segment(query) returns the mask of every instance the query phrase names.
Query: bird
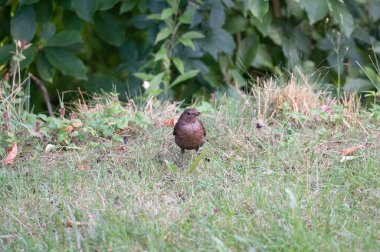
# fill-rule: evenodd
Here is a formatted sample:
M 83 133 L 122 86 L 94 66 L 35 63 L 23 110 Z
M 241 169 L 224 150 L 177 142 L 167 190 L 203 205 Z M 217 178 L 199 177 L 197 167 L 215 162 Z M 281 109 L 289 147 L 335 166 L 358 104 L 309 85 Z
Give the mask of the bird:
M 185 150 L 194 150 L 198 153 L 200 147 L 205 143 L 206 139 L 206 131 L 204 126 L 202 122 L 197 118 L 201 113 L 194 108 L 187 108 L 181 115 L 174 127 L 173 134 L 175 137 L 175 143 L 181 148 L 182 162 L 183 165 L 183 157 Z

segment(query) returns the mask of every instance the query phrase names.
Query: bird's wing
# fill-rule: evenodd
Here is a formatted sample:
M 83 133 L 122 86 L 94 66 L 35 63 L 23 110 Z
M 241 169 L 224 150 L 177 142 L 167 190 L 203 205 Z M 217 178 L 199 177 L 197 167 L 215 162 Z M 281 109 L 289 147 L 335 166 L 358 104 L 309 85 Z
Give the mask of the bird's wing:
M 206 130 L 202 122 L 200 121 L 199 121 L 204 133 L 204 136 L 206 136 Z
M 173 133 L 173 135 L 176 135 L 177 133 L 178 127 L 178 123 L 177 123 L 174 128 Z

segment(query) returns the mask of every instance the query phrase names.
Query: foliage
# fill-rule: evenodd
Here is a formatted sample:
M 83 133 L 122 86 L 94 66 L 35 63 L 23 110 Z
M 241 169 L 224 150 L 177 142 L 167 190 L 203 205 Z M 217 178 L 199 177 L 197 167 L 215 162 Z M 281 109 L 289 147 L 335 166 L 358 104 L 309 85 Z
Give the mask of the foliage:
M 15 48 L 12 44 L 13 39 L 24 40 L 32 45 L 24 52 L 26 59 L 20 68 L 29 70 L 47 83 L 53 97 L 55 89 L 64 90 L 75 89 L 79 84 L 88 91 L 105 90 L 111 91 L 115 86 L 118 93 L 133 96 L 143 94 L 172 96 L 179 99 L 202 96 L 226 84 L 246 86 L 246 80 L 268 73 L 279 73 L 285 68 L 290 69 L 301 64 L 313 72 L 339 94 L 343 91 L 378 91 L 380 80 L 376 55 L 380 53 L 380 40 L 377 28 L 380 23 L 380 9 L 377 0 L 326 0 L 322 1 L 302 0 L 273 1 L 263 0 L 200 0 L 194 1 L 172 0 L 84 0 L 44 1 L 40 0 L 26 1 L 5 1 L 0 9 L 0 47 L 0 70 L 3 75 L 8 71 L 7 65 Z M 37 99 L 38 93 L 32 92 L 33 98 Z
M 58 149 L 63 148 L 75 148 L 90 142 L 97 142 L 105 139 L 120 142 L 127 142 L 128 138 L 134 135 L 136 130 L 140 129 L 144 129 L 152 123 L 151 119 L 138 112 L 134 112 L 132 108 L 124 105 L 116 99 L 117 94 L 112 94 L 97 99 L 97 105 L 92 107 L 83 106 L 72 112 L 67 116 L 63 113 L 58 117 L 47 116 L 43 114 L 34 114 L 23 112 L 24 117 L 17 120 L 8 120 L 6 124 L 4 123 L 0 141 L 0 157 L 5 156 L 5 149 L 14 143 L 29 142 L 34 138 L 41 142 L 49 145 L 49 150 L 54 147 Z
M 82 144 L 88 141 L 97 140 L 103 138 L 124 142 L 131 133 L 131 129 L 138 128 L 145 128 L 152 122 L 142 114 L 133 112 L 133 109 L 121 103 L 118 99 L 118 95 L 113 93 L 108 94 L 104 94 L 100 97 L 92 96 L 90 100 L 95 100 L 99 103 L 89 109 L 85 100 L 83 106 L 79 105 L 80 109 L 78 108 L 67 116 L 66 111 L 65 104 L 61 101 L 60 117 L 56 117 L 43 114 L 34 114 L 30 107 L 30 100 L 29 89 L 31 76 L 22 81 L 21 76 L 21 67 L 25 59 L 25 52 L 32 45 L 16 40 L 15 46 L 16 50 L 13 54 L 11 61 L 12 80 L 8 75 L 2 80 L 0 80 L 0 125 L 1 129 L 0 134 L 0 158 L 5 156 L 7 147 L 19 144 L 23 142 L 29 142 L 32 138 L 36 138 L 50 145 L 69 147 L 74 147 Z

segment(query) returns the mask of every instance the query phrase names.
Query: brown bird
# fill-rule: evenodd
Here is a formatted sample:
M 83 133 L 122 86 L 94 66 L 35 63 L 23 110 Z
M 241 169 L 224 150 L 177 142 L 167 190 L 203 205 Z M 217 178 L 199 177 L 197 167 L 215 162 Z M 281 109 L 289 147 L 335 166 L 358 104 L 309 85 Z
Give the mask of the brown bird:
M 206 141 L 206 131 L 201 121 L 197 118 L 201 113 L 197 111 L 197 110 L 193 108 L 189 108 L 184 111 L 181 115 L 177 123 L 175 124 L 173 134 L 175 137 L 175 141 L 177 145 L 181 148 L 182 160 L 183 164 L 183 155 L 186 150 L 196 150 L 197 153 L 199 149 Z

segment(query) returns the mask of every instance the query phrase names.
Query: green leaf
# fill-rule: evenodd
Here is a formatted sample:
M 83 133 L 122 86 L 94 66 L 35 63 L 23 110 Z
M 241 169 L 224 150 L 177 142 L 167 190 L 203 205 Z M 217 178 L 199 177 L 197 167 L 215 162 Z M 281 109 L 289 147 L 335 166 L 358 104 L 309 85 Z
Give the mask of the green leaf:
M 112 75 L 103 73 L 95 73 L 89 75 L 88 79 L 85 83 L 86 90 L 88 90 L 94 92 L 104 91 L 107 92 L 113 92 L 115 87 L 117 87 L 116 88 L 120 86 L 120 81 Z M 113 112 L 117 113 L 117 110 Z
M 249 0 L 249 6 L 250 10 L 253 15 L 254 16 L 260 20 L 262 20 L 263 16 L 268 12 L 269 8 L 269 1 L 267 0 Z
M 182 74 L 184 74 L 184 65 L 180 58 L 176 57 L 172 59 L 172 60 L 178 71 Z
M 161 13 L 160 18 L 162 20 L 164 20 L 170 17 L 174 14 L 174 12 L 172 8 L 168 8 L 164 9 Z
M 150 6 L 150 2 L 151 4 L 150 0 L 139 0 L 138 3 L 138 8 L 141 13 L 145 13 L 149 8 Z
M 177 41 L 187 47 L 188 47 L 192 48 L 195 52 L 195 46 L 192 40 L 187 38 L 181 38 Z
M 46 45 L 48 46 L 52 46 L 63 47 L 71 45 L 78 43 L 83 43 L 83 41 L 79 32 L 74 30 L 65 30 L 67 31 L 63 31 L 56 34 L 50 39 L 47 41 Z
M 98 9 L 102 11 L 108 10 L 115 6 L 119 1 L 120 0 L 98 0 Z
M 74 77 L 80 79 L 86 79 L 86 68 L 82 61 L 73 54 L 65 49 L 63 48 L 52 47 L 48 47 L 44 50 L 48 60 L 53 66 L 59 70 L 65 75 L 73 76 Z
M 362 73 L 363 71 L 365 75 L 367 80 L 371 81 L 371 83 L 377 84 L 378 87 L 380 84 L 380 76 L 377 71 L 379 71 L 378 70 L 372 67 L 368 66 L 364 66 L 362 69 Z
M 341 31 L 348 37 L 350 37 L 352 33 L 355 28 L 354 21 L 353 17 L 349 11 L 346 5 L 337 0 L 333 1 L 330 1 L 330 6 L 329 4 L 330 10 L 330 14 L 332 17 L 333 21 L 337 24 L 339 24 Z
M 235 43 L 232 37 L 229 33 L 222 29 L 218 29 L 214 30 L 214 29 L 209 31 L 206 35 L 205 39 L 201 40 L 201 42 L 200 42 L 202 46 L 204 51 L 209 53 L 215 58 L 213 59 L 217 59 L 219 52 L 223 52 L 231 56 L 235 48 Z
M 214 0 L 210 2 L 212 3 L 211 4 L 210 8 L 211 8 L 209 19 L 209 26 L 213 29 L 219 29 L 225 24 L 226 16 L 224 8 L 222 2 L 219 0 Z
M 92 22 L 93 15 L 97 7 L 97 0 L 71 0 L 71 4 L 73 8 L 79 17 L 88 22 Z
M 267 47 L 263 44 L 259 44 L 257 50 L 255 57 L 251 64 L 251 66 L 252 66 L 256 68 L 273 68 L 273 65 L 271 55 L 268 51 Z
M 151 96 L 156 96 L 160 95 L 163 91 L 162 89 L 148 89 L 147 92 L 148 95 Z
M 200 39 L 205 37 L 202 33 L 195 31 L 190 31 L 188 32 L 187 32 L 180 37 L 182 38 L 194 40 L 192 39 Z
M 154 76 L 150 82 L 150 88 L 154 89 L 158 89 L 159 88 L 159 84 L 161 83 L 163 78 L 165 74 L 165 72 L 162 72 Z
M 178 84 L 194 77 L 199 73 L 199 70 L 192 70 L 187 72 L 186 72 L 177 77 L 170 86 L 171 88 Z
M 287 39 L 283 39 L 283 44 L 282 49 L 284 56 L 288 59 L 288 63 L 290 67 L 294 67 L 298 65 L 299 64 L 301 60 L 301 56 L 296 44 L 294 38 L 289 38 L 291 39 L 285 38 Z
M 125 36 L 124 31 L 121 26 L 117 20 L 115 16 L 114 16 L 108 12 L 102 12 L 95 16 L 95 31 L 103 41 L 111 45 L 117 46 L 121 46 L 125 39 Z
M 33 61 L 37 52 L 37 48 L 33 45 L 23 51 L 23 56 L 24 54 L 25 59 L 20 62 L 20 69 L 22 70 L 29 66 Z
M 241 73 L 237 70 L 235 69 L 234 68 L 231 72 L 234 82 L 240 87 L 245 87 L 247 84 L 247 80 L 245 80 Z
M 162 29 L 157 35 L 155 42 L 156 43 L 166 38 L 171 34 L 171 30 L 170 29 L 166 27 L 167 28 Z
M 193 17 L 196 11 L 196 8 L 194 4 L 189 4 L 186 9 L 184 14 L 179 18 L 179 24 L 191 24 L 192 20 Z
M 154 77 L 154 75 L 150 74 L 143 73 L 139 72 L 140 73 L 136 73 L 134 74 L 137 78 L 148 81 L 152 80 Z
M 379 4 L 375 1 L 372 1 L 374 2 L 368 4 L 368 9 L 369 15 L 373 21 L 373 22 L 377 22 L 380 18 L 380 8 Z
M 269 37 L 276 45 L 281 46 L 282 46 L 285 35 L 282 29 L 275 25 L 271 25 L 270 27 L 269 25 L 268 34 Z
M 168 51 L 165 45 L 166 44 L 162 44 L 162 47 L 161 45 L 160 49 L 155 55 L 154 61 L 158 61 L 164 59 L 166 56 L 167 58 Z
M 46 57 L 45 53 L 42 51 L 37 60 L 37 70 L 40 77 L 44 80 L 51 83 L 53 80 L 53 79 L 55 73 L 55 69 L 49 62 Z
M 122 14 L 131 10 L 135 7 L 138 1 L 139 0 L 124 0 L 121 5 L 120 8 L 119 14 Z
M 225 26 L 224 26 L 227 31 L 232 34 L 235 34 L 246 30 L 248 21 L 247 18 L 244 17 L 240 15 L 234 14 L 236 15 L 228 16 L 227 19 Z
M 36 19 L 35 12 L 33 6 L 34 5 L 25 5 L 17 9 L 14 15 L 11 19 L 10 28 L 13 39 L 22 40 L 24 40 L 28 42 L 32 40 L 35 34 L 36 28 Z
M 46 41 L 53 37 L 56 31 L 56 27 L 53 23 L 47 22 L 49 23 L 44 23 L 41 28 L 41 30 L 39 34 L 40 38 Z
M 36 3 L 40 0 L 19 0 L 20 7 L 22 5 L 27 5 L 35 3 Z
M 364 79 L 356 78 L 347 78 L 346 82 L 344 86 L 344 90 L 348 92 L 360 92 L 367 91 L 371 90 L 375 88 L 374 84 L 368 80 Z
M 378 41 L 375 43 L 374 44 L 372 49 L 375 53 L 380 54 L 380 41 Z
M 48 117 L 46 115 L 42 114 L 38 114 L 38 117 L 45 122 L 47 122 L 48 121 Z
M 34 10 L 35 8 L 37 22 L 40 24 L 41 23 L 43 24 L 49 22 L 53 15 L 52 5 L 51 1 L 41 1 L 34 5 Z
M 4 64 L 9 61 L 12 57 L 12 52 L 16 51 L 15 50 L 15 45 L 13 44 L 7 44 L 0 48 L 0 65 L 3 64 Z
M 161 18 L 161 14 L 157 13 L 153 13 L 155 14 L 151 14 L 146 17 L 147 20 L 160 20 Z
M 69 11 L 65 11 L 63 15 L 63 19 L 62 21 L 63 25 L 66 30 L 75 30 L 79 32 L 81 32 L 83 25 L 84 22 L 74 13 L 76 12 Z
M 269 12 L 267 12 L 262 18 L 261 20 L 257 18 L 253 17 L 251 19 L 251 24 L 253 24 L 260 32 L 263 36 L 265 36 L 269 35 L 272 22 L 272 14 Z
M 309 20 L 309 22 L 311 25 L 324 18 L 328 13 L 328 6 L 326 2 L 326 0 L 317 0 L 319 1 L 311 0 L 300 0 L 300 4 L 302 8 L 306 10 Z
M 167 1 L 169 4 L 173 9 L 174 11 L 175 9 L 175 13 L 178 9 L 179 7 L 180 0 L 167 0 Z
M 238 56 L 237 64 L 238 66 L 240 62 L 244 65 L 242 66 L 247 69 L 251 64 L 256 54 L 258 46 L 258 39 L 257 35 L 253 33 L 249 35 L 241 41 L 241 43 L 238 49 Z

